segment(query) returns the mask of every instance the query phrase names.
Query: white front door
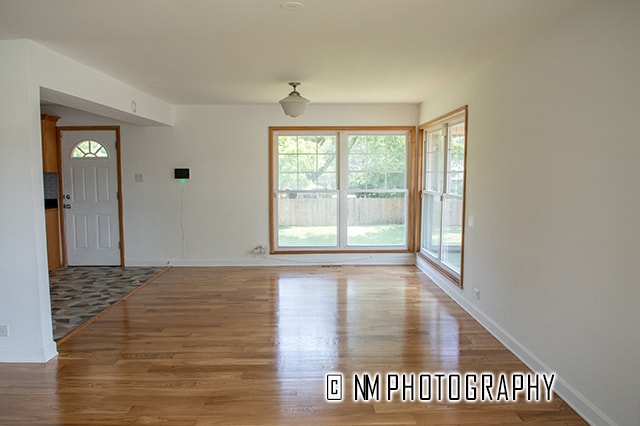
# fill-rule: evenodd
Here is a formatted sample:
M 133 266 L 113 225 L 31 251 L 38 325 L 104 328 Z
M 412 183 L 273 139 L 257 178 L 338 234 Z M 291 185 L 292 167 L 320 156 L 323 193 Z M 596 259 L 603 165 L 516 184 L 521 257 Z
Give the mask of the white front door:
M 118 165 L 116 147 L 116 130 L 61 130 L 61 149 L 63 180 L 63 204 L 67 258 L 67 262 L 69 266 L 90 265 L 106 265 L 115 266 L 121 264 L 118 186 Z

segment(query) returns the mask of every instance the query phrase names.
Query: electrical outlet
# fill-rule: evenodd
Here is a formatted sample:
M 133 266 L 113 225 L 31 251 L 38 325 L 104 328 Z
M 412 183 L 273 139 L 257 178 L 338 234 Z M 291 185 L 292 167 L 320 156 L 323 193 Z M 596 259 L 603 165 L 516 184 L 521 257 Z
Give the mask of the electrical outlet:
M 257 246 L 251 251 L 256 255 L 265 255 L 268 253 L 268 249 L 266 245 L 265 244 L 261 244 Z
M 478 300 L 480 299 L 480 290 L 478 288 L 474 288 L 473 292 L 474 292 L 475 299 Z
M 0 325 L 0 337 L 8 337 L 9 335 L 9 327 L 6 325 Z

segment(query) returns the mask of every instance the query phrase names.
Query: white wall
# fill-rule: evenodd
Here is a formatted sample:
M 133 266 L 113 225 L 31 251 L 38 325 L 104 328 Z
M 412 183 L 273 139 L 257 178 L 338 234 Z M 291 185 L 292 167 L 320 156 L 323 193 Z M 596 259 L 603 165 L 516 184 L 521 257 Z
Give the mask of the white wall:
M 269 243 L 268 202 L 268 127 L 288 125 L 304 126 L 315 125 L 416 125 L 420 108 L 415 104 L 356 105 L 352 104 L 329 105 L 311 104 L 304 116 L 294 119 L 286 117 L 278 104 L 268 105 L 220 106 L 176 106 L 174 127 L 142 127 L 59 106 L 43 106 L 43 112 L 60 116 L 59 125 L 121 125 L 124 232 L 125 236 L 125 264 L 130 265 L 277 265 L 307 263 L 395 263 L 412 264 L 415 260 L 414 254 L 387 254 L 256 256 L 250 251 L 257 245 Z M 191 178 L 184 185 L 172 178 L 175 167 L 190 167 Z M 143 183 L 135 182 L 135 174 L 143 174 Z
M 173 109 L 171 105 L 128 85 L 72 59 L 33 42 L 28 42 L 30 53 L 30 71 L 33 82 L 41 88 L 41 96 L 48 101 L 136 124 L 143 125 L 170 125 L 173 121 Z
M 176 106 L 175 125 L 172 129 L 128 128 L 123 137 L 123 159 L 126 257 L 131 264 L 220 265 L 279 264 L 303 262 L 412 262 L 413 255 L 361 256 L 277 256 L 257 257 L 250 252 L 256 245 L 269 243 L 268 202 L 268 126 L 273 125 L 415 125 L 418 118 L 418 105 L 311 105 L 303 117 L 296 119 L 286 118 L 278 105 L 222 106 Z M 174 167 L 190 167 L 191 178 L 184 185 L 173 179 Z M 143 173 L 144 183 L 134 183 L 135 173 Z
M 0 219 L 0 325 L 9 326 L 9 337 L 0 337 L 0 361 L 44 361 L 56 355 L 56 347 L 52 337 L 48 284 L 44 221 L 41 146 L 39 127 L 38 91 L 30 84 L 29 57 L 26 43 L 16 42 L 0 42 L 0 134 L 0 196 L 2 197 Z
M 427 99 L 421 107 L 421 123 L 462 105 L 469 104 L 467 219 L 473 216 L 475 224 L 466 228 L 464 291 L 441 282 L 441 286 L 534 367 L 557 371 L 562 381 L 557 389 L 584 415 L 595 424 L 640 425 L 640 370 L 637 365 L 640 358 L 640 289 L 637 268 L 640 257 L 640 171 L 639 84 L 640 54 L 640 2 L 634 1 L 595 2 L 525 44 L 495 60 Z M 473 299 L 473 288 L 480 288 L 481 300 Z
M 9 337 L 0 337 L 0 361 L 46 361 L 56 355 L 56 347 L 52 335 L 51 315 L 45 239 L 41 140 L 40 131 L 40 101 L 41 91 L 59 101 L 73 103 L 133 122 L 158 124 L 171 122 L 173 111 L 171 106 L 77 62 L 27 40 L 1 41 L 0 44 L 0 171 L 0 195 L 3 201 L 0 216 L 0 325 L 9 326 Z M 135 115 L 130 111 L 132 98 L 139 101 L 141 107 Z

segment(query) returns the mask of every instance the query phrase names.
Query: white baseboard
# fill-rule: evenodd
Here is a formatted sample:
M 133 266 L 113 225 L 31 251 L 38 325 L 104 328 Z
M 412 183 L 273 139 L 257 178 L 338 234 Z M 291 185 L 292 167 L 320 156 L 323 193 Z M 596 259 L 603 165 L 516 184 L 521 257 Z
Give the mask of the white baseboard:
M 57 347 L 55 341 L 51 341 L 50 343 L 42 347 L 0 347 L 0 363 L 46 363 L 57 355 Z
M 180 266 L 189 267 L 224 266 L 272 266 L 319 265 L 414 265 L 416 261 L 415 253 L 328 253 L 326 254 L 296 254 L 260 255 L 237 258 L 195 259 L 173 259 L 166 261 L 161 261 L 142 259 L 127 259 L 126 266 Z
M 605 425 L 616 426 L 615 422 L 570 384 L 562 378 L 561 372 L 554 372 L 539 358 L 513 336 L 506 332 L 502 327 L 464 298 L 461 289 L 419 257 L 416 257 L 416 266 L 461 307 L 468 313 L 505 346 L 528 367 L 535 372 L 553 372 L 557 375 L 554 390 L 559 396 L 591 425 Z

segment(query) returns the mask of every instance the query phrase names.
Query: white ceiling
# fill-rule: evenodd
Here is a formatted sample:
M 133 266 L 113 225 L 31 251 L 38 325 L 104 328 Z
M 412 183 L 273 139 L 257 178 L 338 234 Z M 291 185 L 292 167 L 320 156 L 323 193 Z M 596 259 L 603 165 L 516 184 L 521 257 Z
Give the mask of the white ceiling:
M 588 0 L 299 0 L 303 7 L 292 10 L 281 6 L 286 0 L 0 0 L 0 39 L 28 38 L 97 69 L 146 92 L 174 104 L 234 104 L 275 102 L 289 93 L 288 80 L 302 81 L 299 92 L 315 103 L 355 103 L 400 102 L 417 103 L 425 100 L 430 92 L 449 80 L 457 78 L 491 57 L 540 31 Z

